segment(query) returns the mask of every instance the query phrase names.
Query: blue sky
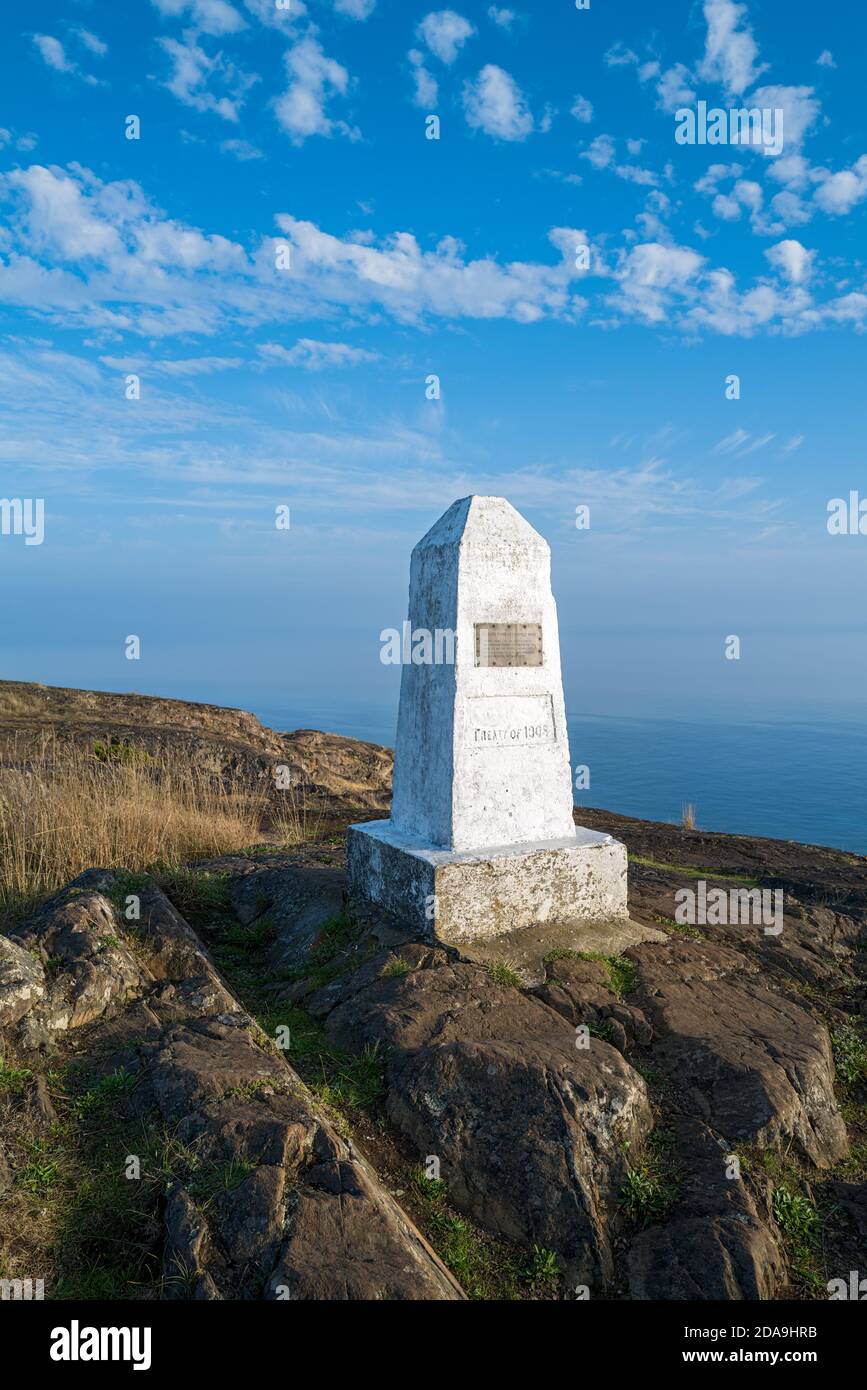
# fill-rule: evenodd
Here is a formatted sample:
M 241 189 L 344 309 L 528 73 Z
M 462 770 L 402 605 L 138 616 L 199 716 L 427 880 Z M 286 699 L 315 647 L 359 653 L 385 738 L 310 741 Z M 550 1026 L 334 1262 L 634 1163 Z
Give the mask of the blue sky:
M 827 502 L 867 486 L 864 457 L 867 153 L 861 70 L 867 25 L 859 7 L 816 7 L 799 0 L 614 3 L 433 7 L 407 0 L 293 0 L 287 13 L 268 0 L 140 0 L 137 4 L 31 2 L 0 17 L 5 70 L 0 115 L 0 497 L 45 498 L 44 544 L 0 535 L 3 677 L 276 706 L 395 701 L 400 673 L 379 663 L 379 632 L 404 618 L 409 549 L 451 501 L 470 492 L 505 494 L 551 540 L 569 708 L 591 712 L 744 714 L 845 708 L 866 702 L 865 536 L 828 536 Z M 675 110 L 698 104 L 783 110 L 784 149 L 677 144 Z M 726 635 L 742 637 L 741 661 L 724 661 Z M 142 660 L 125 660 L 124 639 L 140 635 Z M 591 506 L 590 530 L 575 530 L 577 505 Z M 275 529 L 278 505 L 291 507 L 291 530 Z M 441 377 L 441 400 L 426 399 L 429 374 Z M 740 376 L 740 400 L 725 399 L 728 375 Z M 589 246 L 590 270 L 575 267 L 577 246 Z M 140 377 L 140 400 L 125 398 L 130 374 Z M 140 139 L 125 138 L 128 116 L 140 118 Z M 439 116 L 440 139 L 426 139 L 428 116 Z

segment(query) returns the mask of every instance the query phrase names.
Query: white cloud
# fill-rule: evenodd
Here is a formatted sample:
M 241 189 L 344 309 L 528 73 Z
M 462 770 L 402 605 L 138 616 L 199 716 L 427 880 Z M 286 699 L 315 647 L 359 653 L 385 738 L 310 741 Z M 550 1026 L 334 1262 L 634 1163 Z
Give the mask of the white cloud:
M 789 86 L 776 84 L 764 86 L 754 91 L 749 98 L 750 107 L 781 109 L 784 114 L 783 123 L 784 147 L 788 154 L 799 146 L 819 115 L 821 109 L 819 101 L 814 97 L 814 88 L 806 86 Z M 773 164 L 774 157 L 768 156 Z
M 334 0 L 334 8 L 336 12 L 360 21 L 364 21 L 372 14 L 376 4 L 376 0 Z
M 574 246 L 587 243 L 587 233 L 559 227 L 548 235 L 557 253 L 552 262 L 500 262 L 493 256 L 468 260 L 460 243 L 447 236 L 432 250 L 423 251 L 413 235 L 400 231 L 376 244 L 357 234 L 342 240 L 287 214 L 277 214 L 278 236 L 264 238 L 251 258 L 239 244 L 166 219 L 131 180 L 107 184 L 75 165 L 69 171 L 32 166 L 0 177 L 0 199 L 13 204 L 8 222 L 11 244 L 0 263 L 0 302 L 20 305 L 56 321 L 154 337 L 216 333 L 233 324 L 249 327 L 303 317 L 325 320 L 337 314 L 363 318 L 384 310 L 407 324 L 432 318 L 508 318 L 525 323 L 546 317 L 575 318 L 584 304 L 575 291 Z M 292 273 L 275 269 L 275 245 L 288 241 L 293 245 Z
M 34 148 L 38 142 L 36 135 L 31 132 L 20 134 L 5 128 L 0 128 L 0 149 L 12 143 L 18 151 L 28 152 Z
M 268 28 L 286 31 L 307 14 L 307 7 L 303 0 L 291 0 L 291 9 L 276 9 L 275 0 L 244 0 L 245 8 L 256 17 L 259 22 Z
M 61 72 L 71 73 L 75 71 L 75 66 L 67 57 L 62 44 L 55 38 L 49 35 L 34 34 L 33 41 L 43 60 L 47 65 Z
M 581 95 L 576 95 L 571 110 L 572 116 L 581 123 L 590 123 L 593 118 L 593 107 L 590 101 Z
M 840 323 L 852 323 L 861 331 L 867 324 L 867 294 L 859 292 L 852 292 L 831 302 L 824 310 L 824 316 L 832 321 Z
M 413 100 L 414 104 L 429 111 L 438 103 L 438 84 L 436 80 L 424 65 L 424 56 L 418 49 L 411 49 L 408 54 L 409 61 L 413 66 L 413 73 L 415 88 Z
M 734 163 L 729 164 L 715 163 L 709 166 L 705 174 L 693 185 L 696 192 L 709 194 L 716 192 L 719 181 L 728 178 L 737 178 L 742 174 L 743 168 L 740 164 Z
M 534 120 L 523 94 L 509 73 L 493 64 L 488 64 L 483 68 L 474 82 L 468 81 L 464 86 L 463 101 L 467 122 L 472 128 L 480 129 L 495 138 L 510 141 L 522 141 L 530 135 L 534 128 Z
M 87 49 L 96 56 L 101 57 L 105 56 L 108 52 L 108 45 L 96 35 L 89 31 L 81 27 L 77 27 L 74 31 L 78 38 Z
M 775 158 L 768 169 L 768 177 L 783 184 L 788 192 L 801 192 L 806 188 L 813 177 L 813 172 L 808 162 L 802 154 L 793 152 Z
M 548 318 L 574 323 L 593 305 L 591 322 L 614 328 L 627 317 L 676 332 L 749 336 L 760 332 L 793 334 L 832 325 L 867 329 L 867 293 L 856 288 L 817 305 L 812 298 L 811 252 L 792 242 L 779 242 L 768 251 L 770 274 L 740 288 L 730 269 L 710 266 L 705 256 L 687 246 L 674 244 L 662 221 L 671 206 L 663 193 L 652 193 L 638 222 L 645 234 L 641 243 L 607 246 L 605 238 L 569 227 L 552 228 L 547 237 L 555 253 L 544 260 L 502 262 L 493 254 L 469 258 L 462 244 L 448 235 L 426 250 L 411 233 L 399 231 L 380 239 L 361 231 L 337 237 L 288 213 L 277 213 L 275 235 L 262 235 L 252 251 L 228 239 L 167 218 L 130 179 L 107 184 L 76 164 L 66 170 L 35 165 L 0 176 L 0 200 L 10 205 L 0 262 L 0 302 L 21 307 L 45 321 L 152 340 L 232 332 L 246 340 L 252 328 L 300 321 L 359 325 L 389 316 L 401 324 L 424 325 L 433 321 L 499 318 L 525 324 Z M 292 365 L 308 369 L 364 361 L 310 337 L 269 355 L 273 361 L 290 352 Z M 216 357 L 163 359 L 163 375 L 189 376 L 223 369 Z M 739 207 L 760 211 L 759 191 L 749 180 L 735 180 L 732 195 Z M 575 269 L 575 250 L 585 244 L 598 248 L 591 275 Z M 274 249 L 287 241 L 292 247 L 291 270 L 281 270 Z
M 639 60 L 638 55 L 633 51 L 625 46 L 622 42 L 618 41 L 604 54 L 604 60 L 607 66 L 612 67 L 638 64 Z
M 644 210 L 636 216 L 636 221 L 641 229 L 645 241 L 666 240 L 668 234 L 664 219 L 670 213 L 671 207 L 669 198 L 659 190 L 654 190 L 647 197 Z
M 33 34 L 33 41 L 34 45 L 44 62 L 55 71 L 78 78 L 89 85 L 99 85 L 99 80 L 93 76 L 81 70 L 76 63 L 69 58 L 62 43 L 53 36 L 42 34 Z
M 780 242 L 765 251 L 765 255 L 773 267 L 779 270 L 793 283 L 798 284 L 809 278 L 811 271 L 814 252 L 807 250 L 798 240 L 789 239 Z
M 589 162 L 598 170 L 609 169 L 619 178 L 639 185 L 653 187 L 658 183 L 658 177 L 654 172 L 636 165 L 615 164 L 616 144 L 613 138 L 606 134 L 601 134 L 592 140 L 586 150 L 582 151 L 581 157 Z M 640 151 L 642 141 L 627 141 L 627 147 L 631 146 L 633 150 Z
M 199 45 L 193 35 L 187 31 L 182 42 L 169 37 L 157 40 L 172 62 L 171 76 L 163 85 L 183 104 L 201 112 L 211 112 L 233 123 L 237 122 L 246 92 L 257 80 L 256 76 L 243 73 L 237 69 L 218 52 L 212 57 Z M 211 90 L 211 86 L 225 89 L 220 96 Z
M 748 445 L 738 451 L 737 458 L 745 457 L 762 448 L 766 447 L 776 436 L 774 432 L 766 432 L 765 434 L 758 436 Z
M 816 326 L 818 322 L 810 297 L 802 287 L 791 285 L 783 290 L 761 283 L 743 292 L 739 291 L 733 274 L 725 267 L 708 272 L 701 287 L 701 294 L 684 316 L 684 326 L 692 325 L 697 329 L 709 329 L 727 336 L 750 336 L 763 330 L 796 334 Z
M 280 213 L 277 224 L 296 249 L 296 262 L 306 287 L 316 292 L 321 302 L 349 305 L 372 301 L 382 304 L 400 319 L 413 322 L 432 314 L 444 317 L 509 318 L 528 323 L 549 316 L 568 317 L 582 307 L 571 293 L 570 283 L 579 277 L 574 265 L 574 245 L 586 243 L 586 234 L 570 229 L 552 229 L 548 238 L 560 252 L 560 261 L 553 265 L 517 262 L 502 265 L 490 257 L 467 262 L 460 243 L 447 236 L 431 251 L 422 251 L 414 235 L 399 231 L 379 246 L 334 237 L 311 224 Z
M 823 211 L 833 215 L 841 215 L 847 213 L 867 196 L 867 154 L 859 158 L 851 169 L 831 174 L 826 171 L 819 171 L 820 177 L 824 175 L 814 193 L 814 200 Z
M 776 195 L 772 198 L 770 206 L 774 214 L 779 217 L 785 226 L 798 225 L 809 222 L 812 212 L 796 194 L 785 191 Z
M 761 208 L 763 200 L 763 191 L 759 183 L 749 180 L 739 180 L 735 185 L 733 192 L 741 204 L 746 207 L 752 212 L 756 212 Z
M 696 93 L 691 84 L 693 80 L 688 69 L 681 63 L 676 63 L 662 74 L 656 88 L 659 106 L 666 112 L 672 112 L 681 106 L 690 105 L 695 101 Z
M 245 365 L 244 359 L 215 356 L 181 359 L 171 359 L 153 360 L 136 357 L 120 357 L 105 355 L 99 359 L 111 369 L 120 372 L 145 372 L 179 378 L 208 375 L 227 370 L 237 370 Z
M 715 455 L 726 455 L 732 453 L 743 445 L 750 437 L 748 432 L 742 428 L 738 428 L 734 432 L 720 440 L 711 452 Z
M 509 30 L 517 17 L 516 13 L 512 10 L 491 5 L 488 9 L 488 16 L 495 24 L 504 29 Z
M 837 65 L 830 50 L 825 49 L 816 60 L 818 65 L 826 68 L 835 69 Z
M 717 194 L 713 201 L 712 208 L 715 216 L 720 220 L 729 221 L 739 220 L 741 214 L 741 206 L 739 202 L 734 196 L 725 194 Z
M 221 151 L 231 155 L 242 163 L 264 158 L 264 152 L 256 146 L 244 139 L 233 138 L 222 141 L 220 145 Z
M 378 361 L 380 354 L 339 342 L 324 342 L 303 337 L 290 349 L 275 343 L 260 344 L 258 350 L 260 356 L 272 365 L 296 366 L 314 372 L 332 368 L 353 367 Z
M 24 220 L 30 246 L 66 261 L 109 256 L 122 251 L 122 243 L 116 229 L 101 216 L 78 182 L 41 165 L 33 165 L 25 170 L 16 170 L 2 177 L 7 188 L 22 195 L 25 207 Z
M 614 140 L 608 134 L 599 134 L 590 144 L 586 150 L 582 152 L 580 157 L 587 160 L 597 169 L 604 169 L 611 165 L 615 157 L 616 148 Z
M 334 96 L 345 96 L 349 85 L 349 75 L 346 69 L 336 61 L 327 57 L 318 41 L 309 35 L 297 43 L 285 54 L 285 62 L 290 81 L 286 92 L 274 102 L 274 108 L 278 122 L 295 144 L 299 144 L 312 135 L 329 136 L 338 133 L 352 139 L 358 138 L 359 132 L 341 120 L 333 120 L 326 111 L 326 103 Z
M 698 69 L 702 79 L 719 81 L 729 93 L 739 95 L 753 85 L 768 65 L 757 65 L 758 48 L 749 25 L 745 21 L 747 7 L 730 0 L 704 0 L 704 15 L 708 26 L 704 57 Z
M 166 17 L 180 17 L 188 15 L 197 30 L 210 35 L 218 36 L 237 32 L 246 27 L 242 15 L 226 0 L 151 0 L 161 14 Z
M 615 175 L 625 181 L 632 182 L 641 186 L 655 187 L 658 182 L 658 177 L 653 171 L 636 165 L 616 165 L 613 171 Z
M 419 24 L 417 32 L 432 53 L 444 63 L 450 65 L 455 61 L 461 48 L 475 32 L 474 26 L 462 16 L 451 10 L 430 12 Z
M 657 243 L 640 243 L 624 256 L 615 274 L 619 289 L 611 300 L 617 307 L 650 323 L 660 323 L 665 321 L 671 303 L 691 294 L 695 280 L 704 263 L 704 258 L 692 249 Z
M 787 456 L 800 448 L 804 441 L 805 436 L 801 435 L 796 435 L 791 438 L 784 446 L 780 452 L 783 457 Z

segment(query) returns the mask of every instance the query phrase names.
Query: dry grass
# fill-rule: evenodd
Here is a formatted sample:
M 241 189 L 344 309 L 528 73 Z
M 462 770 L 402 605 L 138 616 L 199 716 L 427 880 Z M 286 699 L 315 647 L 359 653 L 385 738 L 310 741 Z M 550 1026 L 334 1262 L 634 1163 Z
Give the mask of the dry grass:
M 4 717 L 26 717 L 38 715 L 44 707 L 37 697 L 18 691 L 0 688 L 0 714 Z
M 280 792 L 276 810 L 272 807 L 269 819 L 269 826 L 273 835 L 279 843 L 289 845 L 297 844 L 318 838 L 323 825 L 323 813 L 322 808 L 312 809 L 304 797 L 293 786 Z
M 57 889 L 88 867 L 124 867 L 136 873 L 156 863 L 181 863 L 247 847 L 262 837 L 270 803 L 266 787 L 239 780 L 223 781 L 194 768 L 144 754 L 117 761 L 103 758 L 83 747 L 46 737 L 38 751 L 0 770 L 0 910 L 6 911 Z M 295 816 L 295 831 L 300 831 L 304 817 Z
M 686 803 L 682 809 L 682 827 L 688 830 L 692 830 L 696 828 L 696 809 L 695 805 L 691 803 Z

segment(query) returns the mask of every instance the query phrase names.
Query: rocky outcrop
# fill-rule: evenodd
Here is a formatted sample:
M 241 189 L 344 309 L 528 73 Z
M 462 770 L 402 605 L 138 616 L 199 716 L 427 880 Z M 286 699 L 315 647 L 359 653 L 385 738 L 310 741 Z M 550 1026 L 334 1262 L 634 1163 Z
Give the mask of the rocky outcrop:
M 62 757 L 63 746 L 71 744 L 110 761 L 137 750 L 152 758 L 195 768 L 198 775 L 259 785 L 264 791 L 274 786 L 277 768 L 289 769 L 292 809 L 329 817 L 386 815 L 390 800 L 392 757 L 391 750 L 335 734 L 305 729 L 282 733 L 264 726 L 255 715 L 241 709 L 140 695 L 79 690 L 0 680 L 0 767 L 5 768 L 11 794 L 21 791 L 14 780 L 33 758 L 40 762 L 47 737 L 53 737 Z
M 171 1027 L 153 1047 L 146 1080 L 162 1117 L 180 1143 L 193 1150 L 201 1164 L 226 1176 L 202 1208 L 183 1184 L 172 1186 L 166 1212 L 166 1276 L 170 1292 L 195 1298 L 258 1297 L 281 1299 L 436 1299 L 461 1297 L 457 1285 L 357 1151 L 316 1115 L 301 1084 L 282 1059 L 263 1050 L 241 1017 L 229 1015 Z
M 0 948 L 0 999 L 4 1006 L 0 1051 L 26 1060 L 36 1050 L 48 1047 L 60 1058 L 65 1041 L 99 1022 L 104 1038 L 117 1038 L 119 1062 L 136 1081 L 136 1104 L 148 1129 L 165 1128 L 171 1152 L 185 1155 L 177 1175 L 168 1179 L 165 1196 L 163 1294 L 169 1298 L 462 1299 L 458 1285 L 355 1147 L 323 1116 L 283 1054 L 265 1037 L 228 990 L 193 932 L 153 882 L 138 887 L 134 934 L 117 906 L 130 886 L 107 871 L 91 871 L 54 899 Z M 29 1100 L 48 1126 L 56 1120 L 42 1077 L 38 1077 Z M 0 1181 L 9 1163 L 4 1152 Z
M 793 1001 L 769 988 L 756 961 L 724 946 L 695 941 L 672 941 L 663 946 L 637 946 L 627 953 L 638 966 L 640 982 L 633 998 L 651 1022 L 655 1036 L 654 1059 L 678 1087 L 688 1107 L 728 1140 L 786 1147 L 793 1141 L 813 1164 L 824 1168 L 847 1156 L 847 1133 L 834 1096 L 834 1066 L 828 1029 Z
M 154 978 L 119 935 L 113 908 L 101 890 L 114 884 L 113 877 L 91 870 L 52 898 L 36 918 L 17 929 L 6 944 L 14 943 L 39 964 L 42 982 L 39 993 L 17 1020 L 19 1037 L 25 1047 L 50 1042 L 53 1037 L 94 1021 L 139 995 Z
M 436 1155 L 455 1203 L 491 1231 L 527 1247 L 537 1244 L 559 1253 L 569 1278 L 603 1288 L 612 1275 L 612 1225 L 617 1220 L 617 1197 L 628 1170 L 627 1154 L 639 1152 L 653 1124 L 645 1083 L 615 1048 L 599 1037 L 590 1038 L 590 1047 L 577 1046 L 576 1033 L 557 1012 L 509 985 L 500 984 L 480 966 L 450 960 L 444 952 L 415 945 L 369 962 L 331 993 L 333 1006 L 326 1019 L 326 1033 L 338 1045 L 355 1051 L 379 1045 L 387 1057 L 388 1115 L 421 1156 Z M 315 1011 L 322 1013 L 323 989 L 310 1000 Z M 394 973 L 394 961 L 407 964 L 406 972 Z

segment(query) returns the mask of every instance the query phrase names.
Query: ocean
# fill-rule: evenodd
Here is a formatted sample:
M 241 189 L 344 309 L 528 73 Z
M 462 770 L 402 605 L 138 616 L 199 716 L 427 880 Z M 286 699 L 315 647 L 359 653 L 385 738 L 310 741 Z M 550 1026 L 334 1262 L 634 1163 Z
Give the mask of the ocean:
M 826 718 L 758 719 L 736 723 L 681 719 L 612 717 L 596 714 L 569 714 L 567 719 L 572 767 L 585 763 L 590 769 L 590 789 L 575 792 L 575 802 L 649 820 L 680 822 L 686 804 L 694 805 L 696 824 L 702 829 L 822 844 L 867 855 L 867 722 Z M 260 720 L 276 729 L 317 728 L 390 746 L 395 742 L 396 712 L 391 708 L 348 704 L 340 707 L 293 704 L 280 707 L 253 707 Z

